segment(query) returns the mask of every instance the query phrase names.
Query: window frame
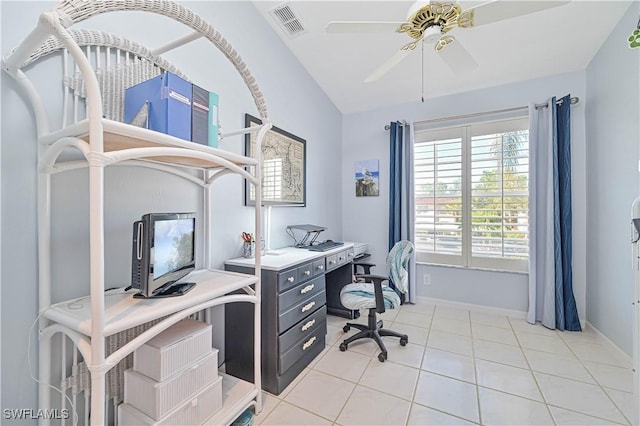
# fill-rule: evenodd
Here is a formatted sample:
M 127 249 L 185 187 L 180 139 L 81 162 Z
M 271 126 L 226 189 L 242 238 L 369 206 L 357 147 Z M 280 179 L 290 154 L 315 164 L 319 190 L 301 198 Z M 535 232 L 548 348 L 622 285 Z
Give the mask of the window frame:
M 416 258 L 417 262 L 453 267 L 473 269 L 481 269 L 505 272 L 528 273 L 529 253 L 525 259 L 513 259 L 501 257 L 491 257 L 473 256 L 472 233 L 472 167 L 473 163 L 472 152 L 472 140 L 474 136 L 479 136 L 525 130 L 530 133 L 528 116 L 520 116 L 492 120 L 461 123 L 455 125 L 438 127 L 427 129 L 414 129 L 414 148 L 420 144 L 457 138 L 461 139 L 461 171 L 462 175 L 461 196 L 462 209 L 461 250 L 461 254 L 447 254 L 440 252 L 429 252 L 420 249 L 416 240 Z M 527 209 L 527 246 L 529 237 L 530 215 L 530 201 L 527 195 L 528 204 Z M 417 202 L 416 201 L 415 226 L 417 231 L 419 218 Z M 415 189 L 414 196 L 418 196 L 416 175 L 417 168 L 414 172 Z M 526 148 L 528 158 L 530 152 L 528 136 Z M 527 165 L 527 193 L 529 186 L 529 170 Z M 505 237 L 504 228 L 501 232 L 502 242 Z M 414 159 L 414 165 L 418 160 L 417 154 Z

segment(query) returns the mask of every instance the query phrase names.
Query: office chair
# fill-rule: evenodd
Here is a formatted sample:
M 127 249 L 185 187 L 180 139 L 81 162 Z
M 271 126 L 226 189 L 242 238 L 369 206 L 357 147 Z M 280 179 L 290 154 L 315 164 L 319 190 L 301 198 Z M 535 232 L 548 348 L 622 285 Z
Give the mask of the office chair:
M 341 291 L 340 296 L 341 304 L 350 310 L 369 309 L 368 324 L 347 323 L 343 328 L 344 332 L 348 332 L 352 326 L 361 331 L 345 340 L 339 346 L 340 351 L 346 351 L 349 344 L 356 340 L 364 338 L 373 338 L 382 351 L 378 356 L 379 362 L 384 362 L 387 358 L 387 350 L 380 336 L 389 336 L 400 337 L 400 346 L 405 346 L 408 342 L 408 336 L 388 329 L 384 329 L 382 320 L 377 320 L 376 313 L 384 313 L 386 309 L 393 309 L 400 305 L 408 288 L 408 276 L 407 265 L 414 251 L 414 245 L 409 241 L 403 240 L 395 244 L 387 256 L 386 263 L 388 276 L 372 275 L 370 271 L 373 264 L 360 264 L 365 270 L 365 274 L 355 274 L 356 279 L 364 279 L 364 282 L 356 282 L 346 285 Z M 386 281 L 390 285 L 382 285 Z

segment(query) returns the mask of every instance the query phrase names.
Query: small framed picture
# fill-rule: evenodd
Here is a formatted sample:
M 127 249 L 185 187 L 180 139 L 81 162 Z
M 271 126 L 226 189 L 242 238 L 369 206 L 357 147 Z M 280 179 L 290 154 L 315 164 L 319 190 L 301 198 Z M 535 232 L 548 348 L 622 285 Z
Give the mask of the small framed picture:
M 356 196 L 379 196 L 379 160 L 364 160 L 355 162 L 355 182 Z

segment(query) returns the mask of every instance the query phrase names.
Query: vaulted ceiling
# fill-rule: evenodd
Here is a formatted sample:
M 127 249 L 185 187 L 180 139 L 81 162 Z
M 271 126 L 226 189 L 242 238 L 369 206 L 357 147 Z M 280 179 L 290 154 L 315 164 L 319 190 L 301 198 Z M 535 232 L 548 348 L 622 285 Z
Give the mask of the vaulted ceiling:
M 391 32 L 368 34 L 329 34 L 325 29 L 330 21 L 405 21 L 413 1 L 254 1 L 255 6 L 274 30 L 339 109 L 344 113 L 373 109 L 385 105 L 398 104 L 465 91 L 585 69 L 588 64 L 630 5 L 630 1 L 599 1 L 575 0 L 560 6 L 523 16 L 466 29 L 454 28 L 449 32 L 472 56 L 479 65 L 472 71 L 455 71 L 435 51 L 432 44 L 422 43 L 398 65 L 375 82 L 364 83 L 365 78 L 411 40 L 407 34 Z M 286 4 L 304 29 L 293 37 L 271 11 Z M 459 1 L 462 10 L 480 5 L 485 2 Z M 500 1 L 504 3 L 524 3 L 521 1 Z

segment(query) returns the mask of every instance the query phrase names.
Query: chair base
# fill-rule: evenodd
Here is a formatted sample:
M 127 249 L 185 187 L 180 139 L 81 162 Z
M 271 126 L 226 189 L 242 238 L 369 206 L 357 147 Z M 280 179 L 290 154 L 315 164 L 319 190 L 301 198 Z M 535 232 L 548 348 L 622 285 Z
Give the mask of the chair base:
M 392 330 L 382 328 L 383 326 L 383 320 L 376 320 L 376 312 L 375 308 L 369 309 L 368 324 L 366 325 L 355 323 L 348 323 L 342 328 L 346 333 L 352 327 L 361 331 L 346 339 L 340 344 L 339 349 L 342 351 L 346 351 L 348 345 L 354 341 L 365 338 L 370 338 L 374 340 L 380 348 L 381 352 L 378 356 L 379 362 L 384 362 L 387 358 L 387 350 L 382 339 L 383 336 L 399 337 L 401 346 L 405 346 L 408 342 L 408 335 L 399 333 Z

